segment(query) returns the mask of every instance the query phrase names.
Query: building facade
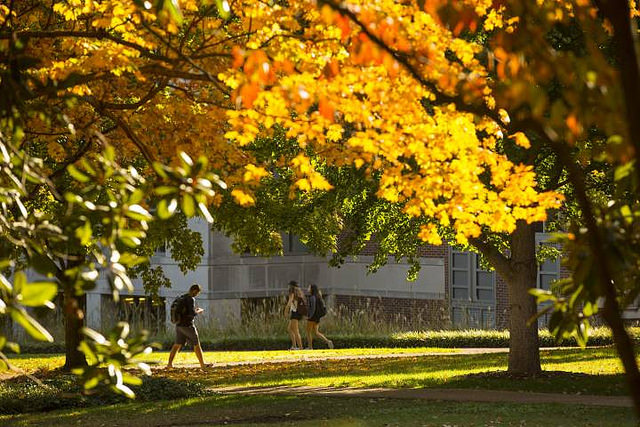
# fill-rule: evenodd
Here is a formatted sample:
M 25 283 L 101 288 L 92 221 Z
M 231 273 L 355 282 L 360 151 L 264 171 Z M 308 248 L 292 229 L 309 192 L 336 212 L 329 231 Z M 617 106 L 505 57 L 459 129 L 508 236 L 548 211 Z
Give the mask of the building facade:
M 367 268 L 373 259 L 375 248 L 366 248 L 360 256 L 348 259 L 340 268 L 328 266 L 328 257 L 312 256 L 295 236 L 283 234 L 283 255 L 269 258 L 235 254 L 231 249 L 231 240 L 222 234 L 210 230 L 206 222 L 194 218 L 189 225 L 203 235 L 204 255 L 195 271 L 183 274 L 166 249 L 161 247 L 152 259 L 152 264 L 161 266 L 173 287 L 160 289 L 160 301 L 154 304 L 145 294 L 140 281 L 135 281 L 136 291 L 131 295 L 124 296 L 120 304 L 113 304 L 108 285 L 102 284 L 86 295 L 87 323 L 91 328 L 107 328 L 117 320 L 137 320 L 154 329 L 154 323 L 167 324 L 171 302 L 196 282 L 204 288 L 197 302 L 219 325 L 241 320 L 256 303 L 284 297 L 289 280 L 295 280 L 302 284 L 316 283 L 324 292 L 329 306 L 346 310 L 372 310 L 382 316 L 409 319 L 434 328 L 448 327 L 502 329 L 508 326 L 508 290 L 506 284 L 497 274 L 482 267 L 476 254 L 457 251 L 446 245 L 424 247 L 420 259 L 421 269 L 417 280 L 412 282 L 406 280 L 409 265 L 392 259 L 376 273 L 369 274 Z M 548 289 L 549 284 L 563 275 L 558 259 L 539 265 L 537 286 Z M 538 232 L 537 241 L 542 242 L 548 238 L 547 234 Z

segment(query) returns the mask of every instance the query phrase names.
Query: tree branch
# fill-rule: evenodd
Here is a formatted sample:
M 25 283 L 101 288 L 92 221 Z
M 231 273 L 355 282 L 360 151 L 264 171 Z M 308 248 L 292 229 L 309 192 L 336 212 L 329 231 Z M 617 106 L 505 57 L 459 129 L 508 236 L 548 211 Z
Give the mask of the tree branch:
M 497 247 L 490 243 L 479 238 L 469 238 L 469 242 L 481 252 L 498 272 L 500 276 L 508 280 L 513 276 L 514 272 L 510 259 L 500 252 Z

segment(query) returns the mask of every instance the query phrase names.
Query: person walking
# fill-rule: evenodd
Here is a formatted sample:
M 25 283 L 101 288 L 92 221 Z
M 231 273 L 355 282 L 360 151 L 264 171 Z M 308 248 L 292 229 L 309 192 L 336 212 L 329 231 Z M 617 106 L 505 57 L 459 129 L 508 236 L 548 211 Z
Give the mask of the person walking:
M 168 361 L 167 368 L 172 368 L 174 358 L 181 348 L 185 345 L 187 341 L 193 344 L 195 353 L 202 369 L 206 367 L 203 357 L 201 346 L 197 329 L 194 324 L 194 320 L 195 316 L 203 312 L 203 308 L 195 308 L 195 298 L 201 291 L 201 287 L 197 284 L 193 284 L 190 288 L 187 294 L 180 297 L 182 301 L 178 301 L 175 308 L 176 314 L 176 338 L 171 350 Z M 172 321 L 174 321 L 173 317 L 175 313 L 172 313 Z
M 307 331 L 307 349 L 313 349 L 313 336 L 315 335 L 324 340 L 330 349 L 334 348 L 333 342 L 330 340 L 323 334 L 319 330 L 319 323 L 321 318 L 327 314 L 326 306 L 321 293 L 316 284 L 311 284 L 308 289 L 309 296 L 308 299 L 308 316 L 306 332 Z
M 299 330 L 299 322 L 306 314 L 306 309 L 307 305 L 302 291 L 299 287 L 296 281 L 290 281 L 288 291 L 287 303 L 285 307 L 285 315 L 289 315 L 289 320 L 287 329 L 292 343 L 291 350 L 295 350 L 302 349 L 302 339 Z

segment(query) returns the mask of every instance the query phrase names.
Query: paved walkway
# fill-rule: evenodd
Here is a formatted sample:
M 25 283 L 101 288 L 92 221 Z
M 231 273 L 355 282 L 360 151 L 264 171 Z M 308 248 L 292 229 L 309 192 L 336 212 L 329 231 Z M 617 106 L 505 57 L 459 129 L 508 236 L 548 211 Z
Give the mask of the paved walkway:
M 412 399 L 466 402 L 514 403 L 531 404 L 552 403 L 593 406 L 626 407 L 633 408 L 633 403 L 629 396 L 606 396 L 548 393 L 521 392 L 513 391 L 466 389 L 400 389 L 378 388 L 354 388 L 310 387 L 304 386 L 298 387 L 278 386 L 276 387 L 233 387 L 215 388 L 211 390 L 221 394 L 245 394 L 299 395 L 343 397 L 383 398 L 400 399 Z

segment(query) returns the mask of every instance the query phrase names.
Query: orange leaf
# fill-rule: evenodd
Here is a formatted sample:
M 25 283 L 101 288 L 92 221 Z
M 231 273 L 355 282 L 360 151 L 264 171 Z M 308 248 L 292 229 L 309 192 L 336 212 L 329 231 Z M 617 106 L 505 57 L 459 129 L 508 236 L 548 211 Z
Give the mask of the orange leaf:
M 319 101 L 318 110 L 321 115 L 327 119 L 333 121 L 334 119 L 334 110 L 330 103 L 324 98 Z
M 257 84 L 253 83 L 248 85 L 244 85 L 240 90 L 239 94 L 241 98 L 242 103 L 245 108 L 252 108 L 253 104 L 257 97 L 259 89 Z

